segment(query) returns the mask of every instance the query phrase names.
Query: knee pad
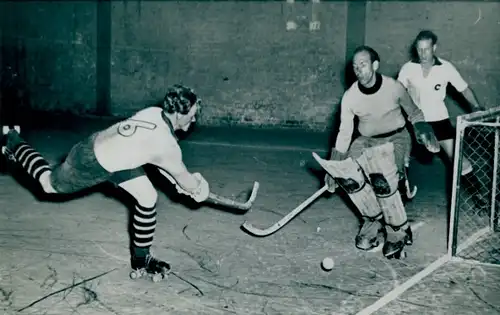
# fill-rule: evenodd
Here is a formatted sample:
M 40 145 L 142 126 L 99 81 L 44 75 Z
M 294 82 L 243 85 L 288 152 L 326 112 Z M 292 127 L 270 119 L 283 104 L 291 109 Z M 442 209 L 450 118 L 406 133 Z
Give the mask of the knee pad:
M 341 161 L 321 160 L 320 164 L 337 182 L 346 192 L 351 200 L 360 212 L 362 216 L 371 217 L 375 217 L 380 215 L 381 211 L 375 195 L 371 186 L 366 184 L 365 176 L 359 164 L 350 157 Z
M 364 175 L 360 166 L 350 158 L 342 161 L 329 161 L 329 167 L 328 171 L 340 186 L 349 194 L 353 194 L 358 192 L 362 190 L 366 184 Z
M 392 192 L 391 186 L 388 181 L 384 176 L 384 174 L 380 173 L 370 173 L 369 176 L 370 182 L 376 195 L 381 197 L 385 196 L 389 196 L 393 193 Z
M 361 182 L 359 182 L 352 178 L 343 178 L 337 177 L 339 178 L 334 178 L 337 182 L 348 194 L 352 194 L 357 192 L 361 190 L 364 186 L 366 183 L 365 181 Z
M 367 148 L 358 160 L 358 162 L 367 174 L 370 182 L 377 197 L 388 197 L 397 192 L 400 176 L 395 162 L 394 149 L 394 145 L 391 143 L 387 143 L 382 145 L 369 148 Z

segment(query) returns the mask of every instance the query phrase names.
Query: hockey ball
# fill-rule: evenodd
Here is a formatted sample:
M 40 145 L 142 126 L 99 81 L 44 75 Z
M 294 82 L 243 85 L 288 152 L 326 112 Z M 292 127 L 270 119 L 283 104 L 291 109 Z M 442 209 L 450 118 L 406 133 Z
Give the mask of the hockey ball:
M 334 265 L 334 260 L 332 258 L 328 257 L 327 257 L 323 259 L 322 264 L 322 268 L 327 271 L 329 271 L 333 269 Z

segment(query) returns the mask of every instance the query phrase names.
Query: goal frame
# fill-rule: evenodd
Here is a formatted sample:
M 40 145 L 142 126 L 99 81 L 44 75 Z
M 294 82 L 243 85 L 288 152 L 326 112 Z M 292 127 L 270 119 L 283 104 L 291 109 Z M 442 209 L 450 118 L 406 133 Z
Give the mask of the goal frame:
M 496 107 L 489 110 L 460 115 L 457 117 L 455 142 L 453 164 L 453 178 L 451 195 L 448 243 L 447 255 L 450 260 L 467 260 L 471 261 L 471 259 L 463 259 L 458 257 L 459 252 L 475 243 L 479 239 L 489 233 L 498 231 L 500 217 L 495 213 L 497 204 L 496 195 L 496 188 L 498 184 L 498 167 L 500 136 L 500 107 Z M 466 128 L 475 126 L 480 126 L 494 129 L 494 148 L 493 157 L 492 186 L 487 188 L 491 191 L 490 197 L 489 218 L 489 222 L 488 226 L 476 231 L 459 245 L 458 238 L 460 211 L 459 202 L 461 194 L 461 183 L 462 163 L 464 156 L 464 139 Z M 494 122 L 486 122 L 487 119 L 494 119 Z

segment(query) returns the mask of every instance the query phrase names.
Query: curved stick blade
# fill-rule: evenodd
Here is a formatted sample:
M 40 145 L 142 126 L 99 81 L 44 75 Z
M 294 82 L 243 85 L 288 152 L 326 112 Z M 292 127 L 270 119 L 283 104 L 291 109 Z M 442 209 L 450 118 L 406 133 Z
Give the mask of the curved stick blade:
M 260 186 L 259 182 L 254 182 L 251 194 L 248 200 L 244 203 L 240 202 L 212 193 L 211 192 L 207 201 L 213 204 L 219 205 L 245 211 L 249 210 L 252 206 L 257 196 L 258 191 Z
M 262 237 L 271 235 L 277 231 L 289 222 L 296 216 L 311 204 L 318 198 L 326 191 L 328 190 L 328 186 L 326 185 L 321 188 L 290 212 L 281 219 L 269 227 L 264 229 L 260 229 L 254 226 L 250 223 L 246 221 L 241 225 L 241 229 L 250 234 L 256 236 Z

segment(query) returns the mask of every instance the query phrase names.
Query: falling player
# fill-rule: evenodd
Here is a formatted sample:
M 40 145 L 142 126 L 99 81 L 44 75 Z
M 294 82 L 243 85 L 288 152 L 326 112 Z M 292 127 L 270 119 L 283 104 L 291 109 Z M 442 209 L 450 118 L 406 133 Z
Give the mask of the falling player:
M 326 181 L 330 191 L 334 190 L 337 184 L 344 189 L 361 214 L 362 224 L 359 232 L 355 239 L 356 247 L 363 250 L 369 250 L 379 245 L 379 235 L 386 235 L 382 253 L 388 258 L 399 257 L 405 245 L 410 245 L 414 241 L 398 186 L 399 182 L 405 177 L 405 162 L 409 157 L 411 149 L 411 137 L 408 131 L 402 109 L 408 114 L 408 120 L 412 123 L 418 141 L 424 144 L 430 152 L 439 152 L 439 145 L 430 127 L 425 121 L 422 113 L 412 101 L 401 83 L 377 72 L 380 60 L 378 53 L 370 47 L 362 46 L 356 49 L 353 56 L 353 66 L 357 81 L 344 93 L 341 103 L 341 116 L 340 126 L 335 145 L 331 153 Z M 358 128 L 360 135 L 351 144 L 356 116 L 359 120 Z
M 479 103 L 473 92 L 457 70 L 450 62 L 435 55 L 438 37 L 430 30 L 422 30 L 416 37 L 412 47 L 417 56 L 403 65 L 398 75 L 398 79 L 408 91 L 413 101 L 423 112 L 425 119 L 432 127 L 441 147 L 451 161 L 453 160 L 455 140 L 455 129 L 452 124 L 445 102 L 447 84 L 451 84 L 460 92 L 469 103 L 475 112 L 484 109 Z M 487 192 L 483 188 L 478 179 L 474 174 L 471 162 L 464 157 L 462 161 L 462 169 L 461 173 L 466 190 L 470 193 L 479 207 L 485 207 L 489 203 L 486 199 Z
M 95 133 L 73 146 L 63 163 L 51 167 L 45 159 L 26 142 L 22 139 L 17 131 L 11 129 L 5 136 L 5 145 L 1 150 L 9 159 L 17 163 L 33 178 L 38 181 L 46 194 L 70 194 L 96 185 L 103 182 L 110 182 L 129 193 L 135 200 L 132 225 L 131 267 L 137 274 L 164 275 L 170 271 L 170 264 L 155 258 L 150 252 L 156 225 L 156 205 L 158 194 L 143 169 L 144 164 L 154 165 L 170 180 L 175 179 L 177 191 L 191 197 L 197 202 L 202 202 L 209 197 L 209 185 L 200 173 L 190 173 L 183 162 L 181 150 L 174 132 L 178 130 L 188 130 L 200 106 L 200 101 L 195 93 L 189 88 L 179 85 L 169 88 L 163 101 L 156 106 L 151 106 L 139 111 L 131 117 Z

